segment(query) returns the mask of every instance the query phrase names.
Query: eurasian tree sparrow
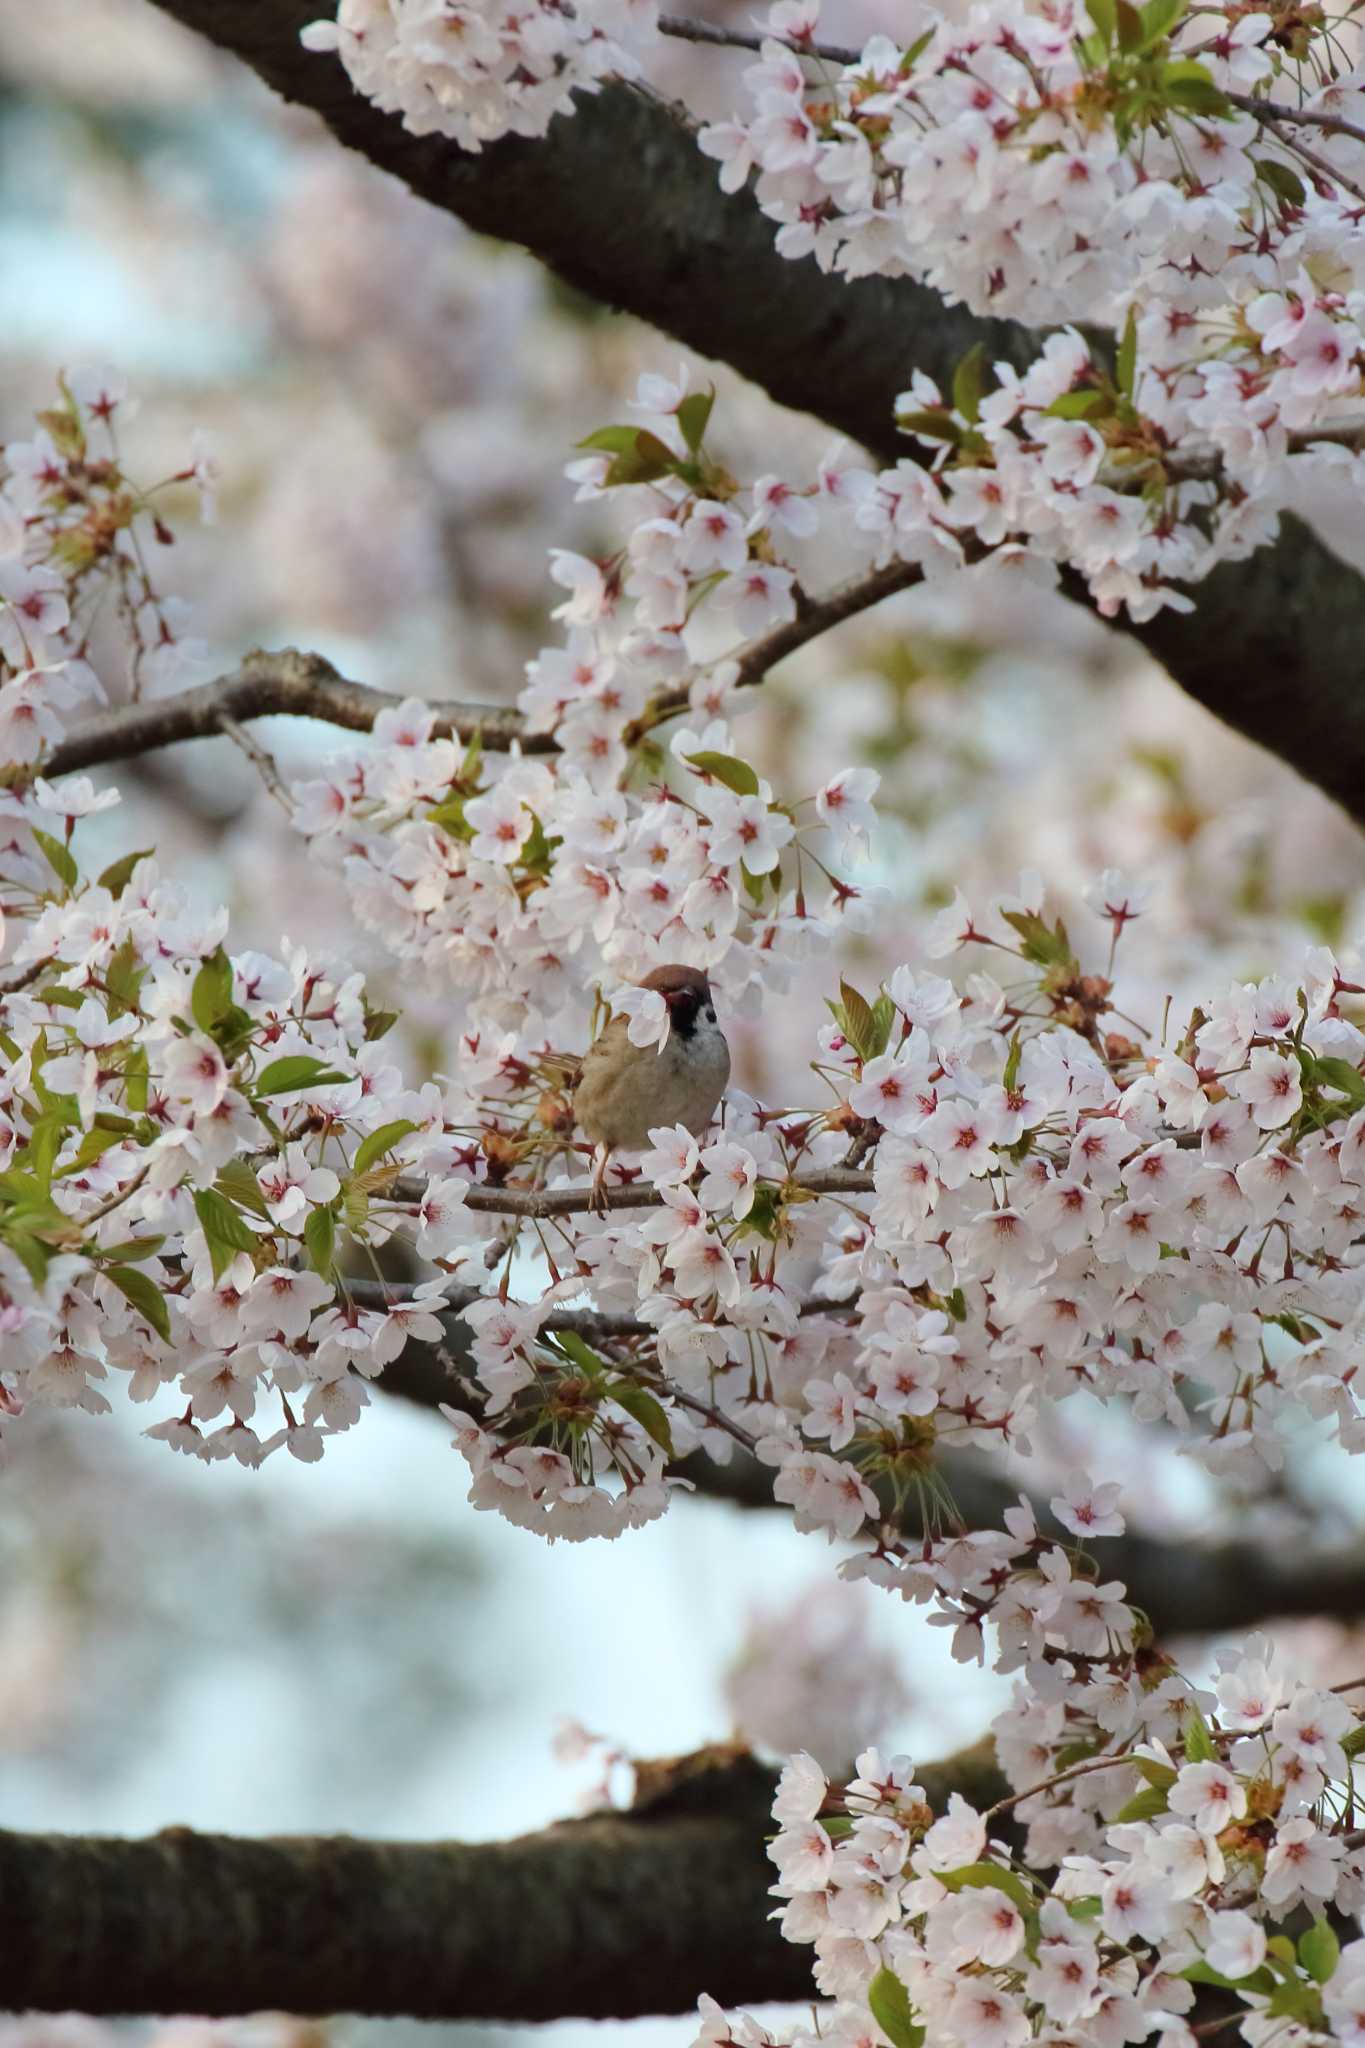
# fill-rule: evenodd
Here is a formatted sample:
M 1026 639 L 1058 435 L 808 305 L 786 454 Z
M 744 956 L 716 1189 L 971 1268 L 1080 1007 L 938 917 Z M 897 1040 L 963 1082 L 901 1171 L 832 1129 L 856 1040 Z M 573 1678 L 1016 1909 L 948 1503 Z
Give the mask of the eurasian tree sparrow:
M 617 1014 L 584 1055 L 575 1097 L 575 1115 L 581 1131 L 595 1143 L 593 1193 L 600 1203 L 607 1161 L 613 1151 L 647 1149 L 651 1128 L 681 1124 L 695 1137 L 705 1135 L 728 1081 L 731 1065 L 727 1042 L 719 1026 L 707 975 L 685 965 L 664 965 L 647 976 L 639 986 L 661 994 L 669 1014 L 669 1032 L 662 1046 L 636 1046 L 629 1038 L 630 1018 Z

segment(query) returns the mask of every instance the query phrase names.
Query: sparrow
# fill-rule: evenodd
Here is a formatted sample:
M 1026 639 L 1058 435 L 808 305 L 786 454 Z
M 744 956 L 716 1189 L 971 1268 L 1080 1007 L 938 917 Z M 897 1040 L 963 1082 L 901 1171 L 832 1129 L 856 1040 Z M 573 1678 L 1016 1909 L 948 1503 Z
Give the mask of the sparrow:
M 694 1136 L 704 1136 L 727 1084 L 731 1068 L 728 1044 L 719 1026 L 707 975 L 687 965 L 664 965 L 647 976 L 639 986 L 660 992 L 669 1011 L 669 1034 L 662 1047 L 633 1045 L 628 1036 L 629 1018 L 615 1015 L 584 1055 L 575 1096 L 575 1113 L 580 1130 L 594 1142 L 593 1204 L 604 1209 L 603 1186 L 608 1159 L 615 1149 L 647 1149 L 651 1127 L 681 1124 Z

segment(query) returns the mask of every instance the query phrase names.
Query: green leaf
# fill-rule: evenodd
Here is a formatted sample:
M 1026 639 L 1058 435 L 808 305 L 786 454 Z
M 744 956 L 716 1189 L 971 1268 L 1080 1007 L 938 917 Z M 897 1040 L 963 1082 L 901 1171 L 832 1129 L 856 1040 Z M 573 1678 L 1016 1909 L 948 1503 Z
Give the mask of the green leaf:
M 670 1458 L 675 1455 L 667 1413 L 654 1395 L 630 1379 L 608 1380 L 607 1391 L 613 1400 L 632 1417 Z
M 31 829 L 34 838 L 44 854 L 50 867 L 67 888 L 74 887 L 78 881 L 79 871 L 75 859 L 63 841 L 33 825 Z
M 940 1883 L 951 1892 L 967 1888 L 981 1889 L 994 1888 L 1005 1894 L 1025 1913 L 1033 1911 L 1036 1899 L 1027 1885 L 1016 1873 L 990 1862 L 978 1862 L 952 1871 L 935 1873 Z
M 1272 1973 L 1263 1966 L 1245 1978 L 1238 1980 L 1228 1979 L 1202 1960 L 1187 1966 L 1178 1973 L 1186 1981 L 1217 1986 L 1224 1989 L 1237 1989 L 1268 1995 L 1276 1990 L 1276 1980 Z
M 747 761 L 719 752 L 707 751 L 684 757 L 686 761 L 700 773 L 714 779 L 741 796 L 756 796 L 759 792 L 759 779 L 755 770 Z
M 116 1244 L 100 1248 L 99 1257 L 120 1264 L 150 1258 L 158 1252 L 166 1241 L 164 1233 L 150 1236 L 129 1239 Z
M 86 998 L 84 993 L 76 990 L 64 988 L 59 985 L 53 985 L 37 991 L 38 999 L 53 1007 L 75 1010 L 81 1009 Z
M 305 1223 L 304 1240 L 310 1264 L 323 1278 L 330 1278 L 333 1270 L 336 1232 L 336 1210 L 330 1206 L 311 1210 Z
M 664 442 L 646 428 L 636 431 L 634 446 L 615 455 L 603 481 L 607 488 L 651 482 L 676 471 L 679 460 Z
M 46 1113 L 33 1124 L 27 1146 L 18 1156 L 18 1162 L 34 1179 L 41 1191 L 46 1193 L 50 1186 L 56 1158 L 73 1120 L 60 1113 Z
M 1322 2032 L 1322 2003 L 1320 1994 L 1314 1985 L 1292 1979 L 1275 1986 L 1265 2010 L 1268 2018 L 1290 2018 L 1315 2032 Z M 1242 1980 L 1239 1990 L 1251 1980 Z
M 0 1235 L 19 1258 L 35 1285 L 42 1286 L 46 1280 L 51 1255 L 39 1236 L 20 1217 L 14 1216 L 5 1219 Z
M 226 1163 L 218 1173 L 215 1184 L 221 1193 L 239 1207 L 245 1208 L 264 1219 L 269 1219 L 269 1210 L 254 1173 L 244 1158 L 234 1158 Z
M 1002 1086 L 1006 1092 L 1013 1090 L 1016 1085 L 1022 1057 L 1022 1036 L 1016 1031 L 1011 1041 L 1002 1079 Z
M 921 409 L 898 412 L 896 416 L 898 430 L 922 439 L 943 441 L 959 446 L 964 440 L 962 428 L 946 409 Z
M 817 1823 L 832 1840 L 841 1840 L 851 1835 L 853 1827 L 852 1819 L 845 1815 L 822 1815 L 817 1817 Z
M 1307 192 L 1302 180 L 1290 166 L 1276 159 L 1255 159 L 1253 165 L 1256 177 L 1262 182 L 1283 202 L 1300 210 L 1306 202 Z
M 61 1179 L 81 1172 L 100 1158 L 103 1152 L 120 1142 L 124 1134 L 107 1128 L 95 1127 L 84 1133 L 73 1160 L 62 1168 L 56 1178 Z
M 128 1107 L 139 1114 L 146 1112 L 149 1089 L 149 1070 L 148 1055 L 145 1046 L 138 1045 L 133 1048 L 125 1061 L 123 1070 L 125 1099 Z
M 1103 1900 L 1096 1895 L 1067 1901 L 1067 1909 L 1069 1916 L 1075 1920 L 1083 1922 L 1098 1918 L 1103 1910 Z
M 1135 309 L 1130 307 L 1118 353 L 1117 364 L 1118 389 L 1123 396 L 1131 400 L 1134 394 L 1137 354 L 1137 330 Z
M 749 1210 L 738 1226 L 736 1234 L 741 1237 L 747 1234 L 755 1235 L 770 1243 L 776 1243 L 778 1235 L 778 1222 L 783 1208 L 779 1188 L 773 1183 L 759 1182 L 754 1189 Z
M 878 1056 L 887 1049 L 897 1013 L 895 1004 L 889 994 L 883 990 L 871 1007 L 873 1027 L 873 1057 Z
M 695 453 L 700 450 L 715 401 L 716 393 L 713 385 L 705 392 L 690 393 L 677 407 L 676 417 L 688 447 Z
M 1340 1956 L 1340 1943 L 1333 1929 L 1325 1919 L 1319 1919 L 1298 1940 L 1298 1957 L 1308 1975 L 1320 1984 L 1329 1981 L 1335 1972 Z
M 215 1189 L 201 1189 L 194 1192 L 194 1205 L 209 1249 L 214 1281 L 218 1279 L 237 1253 L 255 1251 L 261 1239 L 246 1224 L 233 1204 Z
M 1169 1809 L 1168 1790 L 1149 1784 L 1135 1794 L 1120 1810 L 1116 1817 L 1117 1821 L 1125 1823 L 1152 1820 Z
M 571 1330 L 560 1330 L 553 1333 L 555 1343 L 567 1359 L 591 1380 L 600 1386 L 606 1379 L 606 1368 L 602 1359 L 577 1333 Z
M 446 833 L 448 837 L 466 843 L 474 838 L 473 828 L 465 821 L 465 808 L 468 798 L 466 794 L 454 794 L 425 812 L 427 822 L 431 823 Z
M 258 1098 L 349 1080 L 349 1076 L 329 1066 L 326 1061 L 315 1056 L 298 1054 L 277 1058 L 266 1066 L 254 1084 L 253 1092 Z
M 766 875 L 754 875 L 741 861 L 741 874 L 743 885 L 750 899 L 756 907 L 761 907 L 770 877 Z
M 1341 1746 L 1347 1757 L 1353 1757 L 1365 1750 L 1365 1725 L 1359 1725 L 1341 1738 Z
M 191 994 L 191 1011 L 196 1024 L 207 1036 L 214 1036 L 216 1027 L 227 1015 L 232 1005 L 233 972 L 231 962 L 220 945 L 213 955 L 204 962 L 195 978 Z
M 1192 58 L 1167 62 L 1161 71 L 1161 88 L 1166 98 L 1182 111 L 1195 115 L 1230 118 L 1234 110 L 1205 67 Z
M 581 449 L 619 454 L 633 450 L 641 428 L 634 425 L 609 425 L 596 430 L 579 441 L 576 446 Z
M 1346 1097 L 1353 1110 L 1365 1106 L 1365 1078 L 1344 1058 L 1334 1057 L 1313 1057 L 1309 1071 L 1309 1079 L 1314 1086 L 1325 1086 Z
M 960 1286 L 953 1289 L 944 1299 L 944 1306 L 948 1314 L 957 1322 L 965 1322 L 968 1314 L 964 1291 Z
M 98 886 L 108 889 L 115 898 L 119 897 L 131 879 L 138 864 L 155 852 L 154 847 L 130 852 L 109 865 L 98 877 Z
M 110 1018 L 114 1019 L 123 1014 L 136 1011 L 146 970 L 138 955 L 131 935 L 122 941 L 111 957 L 105 972 L 105 984 L 110 1000 Z
M 1113 47 L 1117 31 L 1117 19 L 1116 0 L 1086 0 L 1086 10 L 1105 51 Z
M 1117 30 L 1120 49 L 1127 55 L 1135 54 L 1141 48 L 1143 33 L 1142 17 L 1138 8 L 1131 4 L 1131 0 L 1116 0 Z
M 984 386 L 986 350 L 984 342 L 977 342 L 959 362 L 954 373 L 952 392 L 955 411 L 970 425 L 976 425 L 980 416 L 980 402 Z
M 1094 387 L 1084 387 L 1061 394 L 1045 408 L 1045 416 L 1067 419 L 1083 419 L 1112 412 L 1112 400 L 1108 392 Z
M 1064 924 L 1059 919 L 1054 929 L 1049 927 L 1037 913 L 1003 911 L 1002 915 L 1022 940 L 1024 957 L 1034 964 L 1045 966 L 1075 966 L 1074 958 Z
M 477 724 L 464 752 L 458 773 L 455 779 L 459 787 L 467 791 L 477 791 L 484 752 L 481 727 Z
M 845 980 L 841 979 L 840 986 L 844 1034 L 851 1042 L 864 1060 L 872 1058 L 876 1031 L 872 1009 L 860 992 Z
M 867 2002 L 873 2017 L 893 2048 L 923 2048 L 927 2029 L 916 2021 L 907 1990 L 901 1980 L 884 1964 L 874 1976 L 868 1988 Z
M 164 1294 L 150 1276 L 134 1266 L 118 1264 L 104 1268 L 106 1277 L 121 1291 L 166 1344 L 171 1342 L 169 1310 Z
M 365 1014 L 364 1035 L 366 1043 L 377 1041 L 386 1035 L 398 1021 L 399 1012 L 367 1009 Z
M 1169 33 L 1184 16 L 1186 0 L 1149 0 L 1141 9 L 1142 31 L 1141 53 L 1150 50 Z
M 1141 1757 L 1134 1757 L 1130 1759 L 1150 1785 L 1167 1792 L 1176 1782 L 1178 1773 L 1173 1767 L 1162 1764 L 1153 1758 Z
M 553 865 L 553 854 L 562 843 L 561 836 L 547 836 L 541 820 L 536 813 L 532 812 L 532 829 L 524 842 L 518 858 L 519 865 L 529 874 L 548 877 Z
M 1191 1763 L 1216 1761 L 1218 1754 L 1209 1726 L 1196 1706 L 1192 1705 L 1188 1708 L 1183 1725 L 1183 1743 L 1186 1760 Z
M 420 1126 L 411 1120 L 399 1119 L 383 1125 L 370 1134 L 359 1146 L 352 1163 L 352 1174 L 362 1175 L 380 1158 Z

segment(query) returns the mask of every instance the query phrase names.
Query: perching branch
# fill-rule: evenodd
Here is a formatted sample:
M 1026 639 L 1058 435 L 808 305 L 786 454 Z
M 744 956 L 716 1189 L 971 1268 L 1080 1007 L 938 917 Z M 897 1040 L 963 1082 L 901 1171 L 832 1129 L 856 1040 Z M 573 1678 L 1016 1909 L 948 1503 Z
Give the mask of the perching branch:
M 725 196 L 684 119 L 655 98 L 620 85 L 584 99 L 542 139 L 507 138 L 474 156 L 438 136 L 415 137 L 354 92 L 339 61 L 303 50 L 297 33 L 319 10 L 310 0 L 152 0 L 166 13 L 242 58 L 275 91 L 320 113 L 338 139 L 481 233 L 522 245 L 576 289 L 651 323 L 707 358 L 726 362 L 782 404 L 812 413 L 889 461 L 915 451 L 894 427 L 894 403 L 916 366 L 943 384 L 974 343 L 1018 368 L 1036 352 L 1036 337 L 1012 322 L 979 320 L 907 279 L 846 279 L 777 255 L 770 224 L 747 193 Z M 1357 818 L 1365 821 L 1365 693 L 1359 689 L 1359 649 L 1365 626 L 1365 579 L 1329 551 L 1301 522 L 1286 517 L 1277 546 L 1222 566 L 1191 590 L 1198 608 L 1190 617 L 1166 611 L 1133 635 L 1195 700 L 1316 782 Z M 618 204 L 627 183 L 633 203 Z
M 487 1187 L 470 1188 L 463 1205 L 472 1212 L 501 1214 L 539 1220 L 551 1217 L 591 1212 L 600 1199 L 612 1211 L 662 1205 L 663 1195 L 656 1185 L 641 1179 L 624 1186 L 605 1188 L 597 1198 L 589 1186 L 547 1191 Z M 815 1171 L 780 1185 L 796 1195 L 849 1195 L 871 1192 L 875 1183 L 870 1171 L 835 1167 Z
M 703 1989 L 731 2004 L 811 1997 L 810 1950 L 784 1942 L 769 1916 L 772 1774 L 743 1752 L 721 1749 L 640 1767 L 641 1793 L 632 1811 L 561 1824 L 513 1841 L 483 1844 L 366 1842 L 347 1837 L 243 1839 L 171 1828 L 144 1840 L 0 1834 L 0 1900 L 6 1928 L 0 1999 L 8 2010 L 230 2016 L 265 2009 L 312 2016 L 343 2012 L 453 2020 L 540 2021 L 565 2017 L 627 2017 L 689 2010 Z M 918 1774 L 937 1809 L 955 1789 L 983 1807 L 1007 1791 L 984 1744 Z

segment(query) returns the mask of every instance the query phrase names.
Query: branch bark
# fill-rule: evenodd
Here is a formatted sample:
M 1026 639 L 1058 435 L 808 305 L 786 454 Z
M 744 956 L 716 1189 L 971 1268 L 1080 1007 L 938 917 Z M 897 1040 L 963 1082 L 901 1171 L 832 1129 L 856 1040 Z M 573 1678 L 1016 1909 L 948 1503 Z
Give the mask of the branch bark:
M 349 1837 L 242 1839 L 171 1828 L 144 1840 L 0 1834 L 0 1903 L 6 1931 L 0 2002 L 7 2010 L 80 2011 L 95 2015 L 191 2012 L 220 2017 L 273 2008 L 304 2016 L 346 2012 L 452 2020 L 538 2021 L 566 2017 L 627 2017 L 689 2010 L 704 1989 L 729 2005 L 811 1997 L 810 1951 L 783 1942 L 769 1916 L 772 1869 L 765 1857 L 774 1775 L 741 1751 L 722 1749 L 640 1768 L 642 1790 L 632 1811 L 565 1823 L 516 1840 L 484 1844 L 364 1842 Z M 983 1807 L 1006 1790 L 984 1744 L 918 1774 L 937 1808 L 955 1788 Z
M 269 716 L 304 717 L 354 731 L 370 731 L 381 713 L 402 704 L 398 695 L 344 678 L 321 654 L 287 649 L 251 651 L 234 671 L 175 696 L 114 706 L 77 726 L 39 767 L 50 777 L 145 754 L 189 740 L 239 732 L 241 722 Z M 785 657 L 841 623 L 922 580 L 919 566 L 895 562 L 812 597 L 801 593 L 797 616 L 736 650 L 736 688 L 756 686 Z M 485 750 L 506 751 L 516 743 L 526 755 L 558 752 L 559 742 L 550 734 L 526 731 L 524 719 L 513 707 L 432 699 L 436 733 L 469 742 L 477 733 Z M 634 745 L 656 726 L 688 709 L 688 688 L 679 687 L 660 692 L 625 731 L 626 744 Z
M 320 654 L 287 650 L 250 652 L 235 671 L 174 696 L 119 705 L 85 720 L 67 736 L 40 767 L 50 777 L 133 757 L 188 740 L 220 736 L 225 720 L 244 722 L 267 716 L 307 717 L 353 731 L 370 731 L 381 712 L 398 707 L 403 700 L 397 695 L 346 679 Z M 435 701 L 438 734 L 469 740 L 478 729 L 486 747 L 504 750 L 517 738 L 527 753 L 555 750 L 549 735 L 523 735 L 520 714 L 506 706 Z
M 1018 366 L 1034 353 L 1035 337 L 1010 322 L 977 320 L 908 280 L 844 280 L 775 254 L 772 229 L 747 193 L 726 197 L 676 111 L 631 87 L 609 86 L 539 140 L 506 139 L 474 157 L 438 137 L 416 138 L 353 92 L 339 61 L 302 50 L 297 32 L 318 10 L 314 0 L 153 0 L 163 11 L 241 58 L 275 91 L 318 112 L 340 141 L 482 233 L 520 244 L 578 290 L 647 321 L 707 357 L 728 363 L 784 405 L 812 413 L 889 460 L 911 449 L 893 427 L 893 404 L 915 365 L 943 381 L 974 342 Z M 1197 702 L 1286 761 L 1365 822 L 1365 694 L 1358 689 L 1358 650 L 1365 621 L 1365 579 L 1340 561 L 1299 520 L 1286 519 L 1278 546 L 1222 568 L 1194 590 L 1198 610 L 1188 618 L 1165 612 L 1134 635 Z M 633 203 L 618 204 L 627 180 Z

